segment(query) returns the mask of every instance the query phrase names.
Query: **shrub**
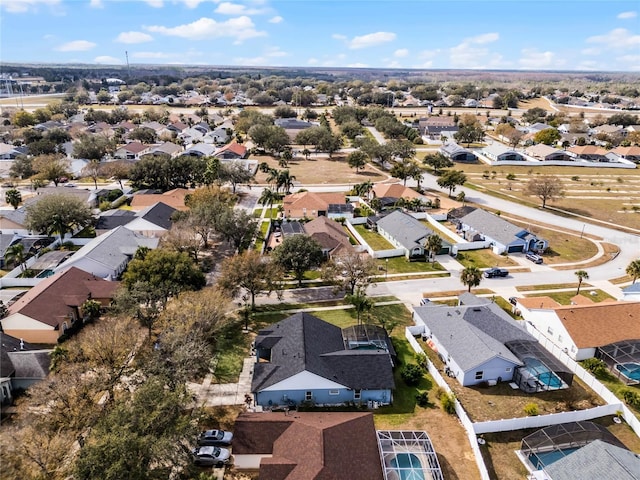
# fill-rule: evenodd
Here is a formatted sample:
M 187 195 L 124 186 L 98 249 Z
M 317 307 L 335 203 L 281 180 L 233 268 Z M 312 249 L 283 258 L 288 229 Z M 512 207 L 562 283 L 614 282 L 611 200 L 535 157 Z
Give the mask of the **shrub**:
M 427 354 L 421 353 L 416 355 L 416 360 L 418 364 L 422 369 L 426 371 L 428 367 L 428 359 L 426 355 Z
M 590 358 L 581 362 L 583 367 L 591 373 L 596 376 L 601 376 L 607 374 L 607 369 L 606 365 L 602 360 L 594 358 Z
M 409 386 L 414 386 L 418 385 L 423 375 L 423 371 L 421 367 L 415 364 L 407 364 L 401 371 L 401 377 L 405 383 Z
M 532 402 L 525 405 L 525 406 L 523 410 L 528 416 L 537 416 L 539 413 L 539 408 L 537 404 Z
M 105 200 L 100 202 L 99 207 L 100 211 L 106 211 L 110 209 L 111 207 L 111 202 Z
M 576 182 L 580 180 L 580 177 L 576 175 L 574 176 L 572 176 L 571 179 L 572 181 L 576 181 Z
M 635 408 L 640 408 L 640 393 L 637 392 L 630 389 L 621 389 L 621 395 L 624 401 L 629 405 Z
M 446 413 L 451 414 L 455 414 L 455 397 L 453 393 L 444 393 L 440 398 L 441 407 Z
M 424 408 L 428 406 L 429 406 L 428 392 L 422 392 L 418 394 L 417 393 L 416 397 L 416 401 L 419 406 Z

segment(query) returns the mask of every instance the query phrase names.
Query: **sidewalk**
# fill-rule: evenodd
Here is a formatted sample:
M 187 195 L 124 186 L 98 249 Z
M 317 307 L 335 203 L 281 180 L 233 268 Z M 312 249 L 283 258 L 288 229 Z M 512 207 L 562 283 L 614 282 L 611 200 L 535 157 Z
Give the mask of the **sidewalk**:
M 255 361 L 254 357 L 244 358 L 243 364 L 243 368 L 240 374 L 238 383 L 222 384 L 212 384 L 213 374 L 206 375 L 202 384 L 192 383 L 187 384 L 190 391 L 192 391 L 197 398 L 197 403 L 201 406 L 206 407 L 236 405 L 241 405 L 245 404 L 245 394 L 251 395 L 251 384 L 253 368 Z

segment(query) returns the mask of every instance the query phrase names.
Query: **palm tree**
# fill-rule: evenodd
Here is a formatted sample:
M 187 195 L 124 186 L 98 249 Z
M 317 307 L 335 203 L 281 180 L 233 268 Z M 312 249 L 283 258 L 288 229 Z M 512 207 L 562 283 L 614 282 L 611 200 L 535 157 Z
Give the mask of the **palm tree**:
M 302 153 L 307 161 L 309 160 L 309 157 L 311 153 L 309 149 L 305 148 L 304 148 L 301 153 Z
M 431 257 L 433 264 L 435 264 L 435 259 L 437 254 L 442 248 L 442 239 L 436 234 L 431 234 L 427 239 L 427 243 L 426 245 Z
M 482 278 L 482 272 L 476 267 L 468 267 L 461 271 L 460 279 L 462 284 L 468 287 L 468 292 L 470 292 L 471 288 L 479 286 Z
M 363 288 L 358 288 L 354 294 L 346 296 L 347 301 L 353 305 L 356 311 L 357 315 L 357 324 L 360 325 L 361 323 L 361 315 L 362 313 L 370 311 L 373 306 L 373 300 L 367 297 L 366 293 Z
M 358 196 L 363 197 L 368 199 L 370 193 L 373 188 L 374 184 L 371 180 L 367 180 L 367 181 L 357 184 L 354 187 L 354 191 Z
M 258 200 L 258 203 L 268 208 L 270 213 L 269 218 L 272 218 L 272 207 L 275 202 L 279 200 L 280 196 L 275 192 L 269 188 L 265 188 L 262 193 L 262 194 Z
M 581 286 L 583 280 L 588 279 L 589 277 L 588 273 L 584 270 L 579 270 L 575 272 L 575 274 L 578 279 L 578 286 L 576 294 L 577 295 L 579 294 Z
M 277 185 L 276 192 L 282 187 L 285 193 L 289 194 L 291 189 L 294 185 L 294 182 L 296 178 L 294 175 L 291 175 L 288 169 L 280 171 L 277 177 Z
M 269 169 L 267 179 L 266 178 L 267 183 L 274 185 L 274 186 L 277 189 L 274 191 L 278 192 L 279 190 L 278 180 L 280 171 L 276 169 Z
M 5 252 L 5 265 L 10 263 L 19 264 L 23 273 L 25 269 L 24 264 L 25 259 L 24 246 L 22 243 L 15 243 L 7 248 Z
M 640 259 L 638 259 L 633 261 L 627 266 L 626 271 L 627 275 L 631 276 L 633 278 L 633 282 L 634 284 L 636 280 L 640 275 Z
M 6 203 L 10 204 L 16 210 L 22 201 L 22 197 L 20 191 L 14 188 L 6 191 L 5 195 L 5 199 Z

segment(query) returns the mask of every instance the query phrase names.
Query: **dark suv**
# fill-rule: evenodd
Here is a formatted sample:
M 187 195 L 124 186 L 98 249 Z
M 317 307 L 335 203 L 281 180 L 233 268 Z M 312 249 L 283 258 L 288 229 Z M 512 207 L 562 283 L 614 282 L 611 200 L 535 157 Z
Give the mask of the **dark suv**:
M 486 270 L 483 275 L 487 278 L 500 277 L 505 277 L 509 275 L 509 274 L 508 270 L 501 268 L 496 267 Z

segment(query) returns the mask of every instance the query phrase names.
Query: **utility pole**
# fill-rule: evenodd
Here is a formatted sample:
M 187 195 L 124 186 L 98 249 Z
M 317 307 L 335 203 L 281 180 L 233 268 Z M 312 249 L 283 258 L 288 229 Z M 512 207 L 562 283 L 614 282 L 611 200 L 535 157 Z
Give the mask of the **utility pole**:
M 130 67 L 128 55 L 128 51 L 125 51 L 125 55 L 126 59 L 127 68 L 129 80 L 131 79 Z

